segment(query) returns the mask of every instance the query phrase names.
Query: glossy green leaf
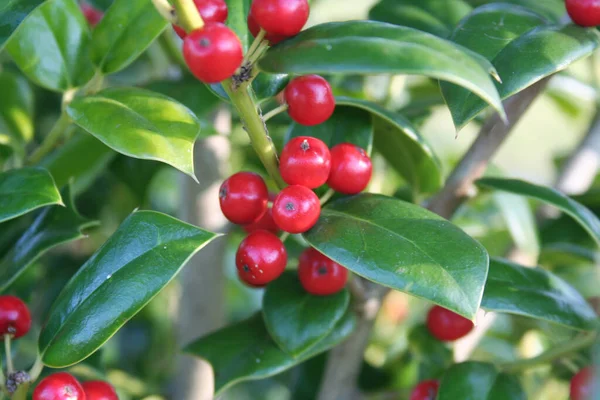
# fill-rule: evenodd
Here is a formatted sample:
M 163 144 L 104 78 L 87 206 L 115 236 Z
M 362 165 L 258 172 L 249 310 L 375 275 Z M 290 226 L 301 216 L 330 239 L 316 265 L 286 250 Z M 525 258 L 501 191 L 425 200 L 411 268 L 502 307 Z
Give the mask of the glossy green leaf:
M 90 52 L 93 61 L 101 71 L 108 74 L 116 72 L 131 64 L 160 34 L 168 25 L 167 21 L 158 13 L 151 0 L 116 0 L 107 11 L 102 19 L 93 31 L 91 48 Z
M 95 225 L 95 222 L 87 220 L 80 215 L 74 206 L 69 187 L 63 191 L 62 196 L 65 201 L 65 207 L 56 205 L 43 209 L 21 235 L 13 246 L 4 254 L 0 255 L 0 292 L 4 291 L 15 280 L 30 266 L 47 251 L 61 244 L 84 238 L 83 229 Z M 4 235 L 3 229 L 4 225 L 0 225 L 0 236 Z
M 101 347 L 118 329 L 141 309 L 176 276 L 188 259 L 218 235 L 187 224 L 164 214 L 151 211 L 139 211 L 130 215 L 96 253 L 82 266 L 65 287 L 52 306 L 39 338 L 39 347 L 44 364 L 53 367 L 64 367 L 81 361 Z
M 42 4 L 44 0 L 5 0 L 0 5 L 0 52 L 4 45 L 18 27 L 28 15 L 32 11 L 41 4 Z
M 7 171 L 0 174 L 0 223 L 27 213 L 41 207 L 54 204 L 63 205 L 59 192 L 52 177 L 47 170 L 40 168 L 22 168 Z
M 350 300 L 349 292 L 345 289 L 335 294 L 328 296 L 315 296 L 310 294 L 301 286 L 296 270 L 285 273 L 274 282 L 267 286 L 263 299 L 263 314 L 265 325 L 272 338 L 283 351 L 297 357 L 314 346 L 331 333 L 337 324 L 347 312 Z
M 248 29 L 247 22 L 247 17 L 249 13 L 251 2 L 251 0 L 225 0 L 228 8 L 228 17 L 226 23 L 236 34 L 241 41 L 244 52 L 248 49 L 253 38 Z
M 442 174 L 440 162 L 430 146 L 411 123 L 399 114 L 389 111 L 372 102 L 345 97 L 336 97 L 336 105 L 356 107 L 372 113 L 375 136 L 374 141 L 375 147 L 407 182 L 411 184 L 415 192 L 424 194 L 434 192 L 442 186 Z
M 253 96 L 259 101 L 268 99 L 273 97 L 284 89 L 290 79 L 287 74 L 269 74 L 262 71 L 252 82 Z M 231 102 L 228 95 L 223 88 L 220 83 L 207 85 L 206 86 L 212 93 L 213 95 L 226 102 Z
M 517 195 L 503 192 L 497 192 L 493 194 L 493 199 L 496 205 L 500 210 L 509 231 L 515 244 L 520 250 L 529 254 L 533 257 L 537 257 L 540 250 L 540 245 L 537 231 L 537 227 L 534 213 L 527 199 Z
M 574 62 L 588 56 L 597 48 L 600 41 L 600 35 L 597 31 L 572 25 L 562 26 L 546 26 L 547 20 L 530 10 L 509 4 L 491 4 L 477 9 L 457 27 L 451 39 L 460 44 L 483 55 L 492 61 L 503 83 L 496 83 L 501 98 L 505 99 L 523 90 L 544 78 L 564 69 Z M 442 83 L 441 87 L 455 123 L 458 127 L 462 127 L 488 106 L 477 97 L 455 85 Z M 490 26 L 495 27 L 491 32 Z
M 525 181 L 514 179 L 490 178 L 482 178 L 475 183 L 480 187 L 490 189 L 499 190 L 529 197 L 543 202 L 558 208 L 572 217 L 585 229 L 596 242 L 600 244 L 600 220 L 592 211 L 563 194 L 552 188 L 533 184 Z
M 191 110 L 198 118 L 207 117 L 210 113 L 214 111 L 219 102 L 211 92 L 208 87 L 193 77 L 186 75 L 183 79 L 175 81 L 167 80 L 153 82 L 144 87 L 145 89 L 162 94 L 176 100 Z
M 420 376 L 436 377 L 441 375 L 449 366 L 453 364 L 452 350 L 448 347 L 446 343 L 442 342 L 433 336 L 425 324 L 414 326 L 408 335 L 408 347 L 410 360 L 416 362 L 419 368 Z
M 304 31 L 295 37 L 271 48 L 259 62 L 259 66 L 262 70 L 273 73 L 320 74 L 404 74 L 423 75 L 455 83 L 475 93 L 504 115 L 504 111 L 498 94 L 489 74 L 494 69 L 485 59 L 462 47 L 433 35 L 411 28 L 371 21 L 349 21 L 318 25 Z
M 597 317 L 594 311 L 580 294 L 566 282 L 551 273 L 540 268 L 531 268 L 518 265 L 503 259 L 491 259 L 490 268 L 481 306 L 487 310 L 520 315 L 543 320 L 582 330 L 594 330 L 597 326 Z
M 443 1 L 435 0 L 383 0 L 376 4 L 369 12 L 369 19 L 379 21 L 410 27 L 431 33 L 438 36 L 444 37 L 448 37 L 458 22 L 473 9 L 471 6 L 463 0 L 447 0 Z
M 494 3 L 506 3 L 521 6 L 531 10 L 547 18 L 555 23 L 559 23 L 562 17 L 564 17 L 566 13 L 565 2 L 564 0 L 504 0 L 500 1 L 496 0 L 467 0 L 475 7 L 481 6 L 485 4 Z
M 347 142 L 352 143 L 364 149 L 370 154 L 372 148 L 373 138 L 373 125 L 370 113 L 361 109 L 337 105 L 334 113 L 330 119 L 323 123 L 315 126 L 305 126 L 295 123 L 291 124 L 286 134 L 285 141 L 286 142 L 295 137 L 304 136 L 309 136 L 318 138 L 325 142 L 330 148 L 338 144 Z
M 0 136 L 4 135 L 8 138 L 7 143 L 14 149 L 22 153 L 26 144 L 33 138 L 34 131 L 33 114 L 34 101 L 32 89 L 26 80 L 22 77 L 8 71 L 2 71 L 0 75 Z
M 195 178 L 193 167 L 193 145 L 200 131 L 199 122 L 193 113 L 186 107 L 165 96 L 145 90 L 132 88 L 108 88 L 95 95 L 76 98 L 67 106 L 67 112 L 74 122 L 116 151 L 131 157 L 160 161 L 168 164 Z
M 314 228 L 304 234 L 305 239 L 314 247 L 330 258 L 367 279 L 388 287 L 408 293 L 431 301 L 471 319 L 479 307 L 488 269 L 488 254 L 482 246 L 453 224 L 426 209 L 397 199 L 375 194 L 364 194 L 338 200 L 327 205 L 322 211 L 321 216 Z
M 352 313 L 347 313 L 327 337 L 322 340 L 306 352 L 295 358 L 281 350 L 271 338 L 266 328 L 261 315 L 257 314 L 249 319 L 226 327 L 199 339 L 187 346 L 184 351 L 206 360 L 212 365 L 215 375 L 215 390 L 218 394 L 234 384 L 244 381 L 262 379 L 278 374 L 308 359 L 333 347 L 348 337 L 355 328 L 355 321 Z
M 455 364 L 447 370 L 442 379 L 436 400 L 458 400 L 526 400 L 526 395 L 518 379 L 514 376 L 499 372 L 492 364 L 480 362 L 464 362 L 466 363 Z
M 54 91 L 62 91 L 83 85 L 91 79 L 94 73 L 94 69 L 89 58 L 88 50 L 89 40 L 89 30 L 88 25 L 75 0 L 49 0 L 33 11 L 15 32 L 6 45 L 6 49 L 17 65 L 28 78 L 41 86 Z

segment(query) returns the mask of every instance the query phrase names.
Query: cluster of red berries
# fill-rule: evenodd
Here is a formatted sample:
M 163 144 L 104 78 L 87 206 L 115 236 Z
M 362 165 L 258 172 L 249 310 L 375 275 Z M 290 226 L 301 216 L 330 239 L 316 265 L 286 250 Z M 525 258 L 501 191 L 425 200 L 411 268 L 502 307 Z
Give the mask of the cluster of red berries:
M 565 3 L 568 14 L 575 23 L 581 26 L 590 27 L 600 26 L 600 1 L 596 0 L 566 0 Z
M 33 393 L 32 400 L 119 400 L 115 390 L 110 384 L 102 381 L 90 381 L 80 384 L 75 377 L 68 373 L 64 372 L 60 372 L 48 376 L 40 381 Z M 31 315 L 29 309 L 25 303 L 17 297 L 6 295 L 0 297 L 0 340 L 6 340 L 5 337 L 9 336 L 11 340 L 20 338 L 28 333 L 32 324 Z

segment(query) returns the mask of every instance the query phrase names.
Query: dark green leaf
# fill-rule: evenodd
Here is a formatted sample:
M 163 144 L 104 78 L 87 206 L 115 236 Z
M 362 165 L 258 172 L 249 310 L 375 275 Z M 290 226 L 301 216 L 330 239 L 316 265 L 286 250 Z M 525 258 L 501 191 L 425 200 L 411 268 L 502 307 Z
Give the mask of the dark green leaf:
M 375 133 L 375 147 L 407 182 L 411 184 L 415 192 L 423 194 L 433 192 L 439 189 L 442 183 L 442 173 L 439 161 L 429 144 L 407 120 L 400 115 L 387 110 L 372 102 L 344 97 L 338 97 L 335 104 L 360 108 L 372 113 Z
M 103 73 L 114 73 L 124 68 L 132 63 L 154 40 L 164 30 L 168 23 L 156 10 L 151 0 L 116 0 L 93 31 L 92 39 L 91 54 L 92 59 Z
M 81 230 L 96 224 L 81 217 L 74 206 L 68 186 L 62 194 L 66 207 L 58 206 L 46 207 L 33 221 L 21 235 L 15 244 L 9 249 L 7 253 L 0 256 L 0 293 L 4 290 L 41 256 L 50 249 L 64 243 L 85 238 Z M 6 232 L 3 231 L 4 223 L 0 228 L 0 236 L 4 236 Z
M 286 134 L 285 143 L 294 137 L 303 136 L 309 136 L 318 138 L 324 141 L 330 148 L 338 144 L 346 142 L 352 143 L 364 149 L 370 154 L 372 148 L 373 138 L 373 124 L 369 112 L 351 107 L 341 106 L 338 105 L 332 117 L 324 123 L 314 126 L 303 126 L 295 123 L 291 124 L 289 129 Z
M 218 236 L 163 214 L 150 211 L 139 211 L 130 215 L 106 242 L 80 269 L 65 287 L 54 303 L 39 337 L 39 348 L 44 364 L 54 367 L 65 367 L 85 359 L 100 347 L 172 280 L 191 256 Z
M 600 221 L 592 211 L 563 194 L 551 188 L 537 185 L 517 179 L 487 178 L 482 178 L 475 183 L 480 187 L 504 191 L 533 198 L 558 208 L 572 217 L 600 244 Z
M 247 18 L 250 8 L 251 0 L 225 0 L 228 8 L 228 17 L 226 23 L 236 34 L 241 41 L 244 52 L 248 49 L 253 38 L 248 29 L 247 22 Z
M 12 34 L 28 15 L 32 11 L 41 4 L 42 4 L 44 0 L 10 0 L 4 1 L 0 5 L 0 52 L 6 42 L 10 38 Z
M 463 0 L 447 0 L 443 1 L 435 0 L 383 0 L 373 7 L 369 13 L 369 19 L 379 21 L 406 26 L 421 30 L 443 37 L 449 36 L 457 23 L 472 10 L 471 6 Z
M 184 350 L 191 354 L 207 360 L 212 365 L 215 375 L 215 390 L 218 394 L 229 387 L 239 382 L 261 379 L 278 374 L 306 360 L 335 346 L 349 336 L 355 328 L 355 321 L 352 313 L 347 313 L 328 336 L 306 352 L 295 358 L 282 351 L 271 338 L 266 328 L 261 315 L 257 314 L 249 319 L 227 327 L 199 339 L 187 346 Z
M 4 136 L 7 137 L 6 143 L 10 144 L 12 148 L 21 153 L 24 151 L 24 147 L 33 137 L 34 132 L 33 117 L 33 112 L 34 102 L 33 93 L 27 81 L 22 77 L 7 71 L 2 71 L 0 75 L 0 137 Z M 5 142 L 0 139 L 0 142 Z
M 485 310 L 521 315 L 556 323 L 580 330 L 591 330 L 597 328 L 597 317 L 593 309 L 589 306 L 584 298 L 572 287 L 561 279 L 551 273 L 540 268 L 530 268 L 521 266 L 502 259 L 492 259 L 483 298 L 481 305 Z
M 193 145 L 200 131 L 199 121 L 189 109 L 169 98 L 160 94 L 140 89 L 130 88 L 109 88 L 91 96 L 75 98 L 67 108 L 67 112 L 74 122 L 116 151 L 131 157 L 160 161 L 173 166 L 195 179 L 193 167 Z
M 468 318 L 473 319 L 481 300 L 488 269 L 488 254 L 482 246 L 448 221 L 418 206 L 382 195 L 365 194 L 337 200 L 325 207 L 317 224 L 303 236 L 316 249 L 357 274 L 382 285 L 426 299 L 452 310 Z
M 196 79 L 187 75 L 184 79 L 176 81 L 155 81 L 144 87 L 151 91 L 157 92 L 174 99 L 190 109 L 198 118 L 207 117 L 215 108 L 219 103 L 218 99 L 209 91 L 207 85 L 203 84 Z
M 560 22 L 561 18 L 566 14 L 565 4 L 564 0 L 505 0 L 500 1 L 496 0 L 466 0 L 475 7 L 491 3 L 507 3 L 522 6 L 538 13 L 556 23 Z
M 252 87 L 257 99 L 262 100 L 270 98 L 276 95 L 283 90 L 289 81 L 289 76 L 286 74 L 273 74 L 261 73 L 256 77 L 252 83 Z
M 456 364 L 447 370 L 442 380 L 438 393 L 437 400 L 522 400 L 526 400 L 526 396 L 519 381 L 516 377 L 500 372 L 491 364 L 480 362 L 467 362 Z
M 27 213 L 41 207 L 54 204 L 63 205 L 61 197 L 52 177 L 47 170 L 40 168 L 23 168 L 6 171 L 0 174 L 0 223 Z
M 318 25 L 301 32 L 298 36 L 272 47 L 259 62 L 259 68 L 271 73 L 322 74 L 406 74 L 423 75 L 452 82 L 472 91 L 504 115 L 504 111 L 499 96 L 489 75 L 493 70 L 491 64 L 480 56 L 460 46 L 427 33 L 410 28 L 372 21 L 351 21 Z
M 95 72 L 88 55 L 89 33 L 88 24 L 80 11 L 77 3 L 73 0 L 48 0 L 29 15 L 6 44 L 6 48 L 15 62 L 27 77 L 41 86 L 54 91 L 64 91 L 71 88 L 80 86 L 90 80 Z
M 420 376 L 435 377 L 439 376 L 453 363 L 452 354 L 452 350 L 443 342 L 433 336 L 425 325 L 419 325 L 412 329 L 408 337 L 411 360 L 413 360 L 419 364 Z
M 344 316 L 348 309 L 350 299 L 349 292 L 345 289 L 333 295 L 327 296 L 315 296 L 308 293 L 299 282 L 296 271 L 290 271 L 283 275 L 274 282 L 267 286 L 263 300 L 263 314 L 266 327 L 273 339 L 283 351 L 297 357 L 314 346 L 331 333 L 337 324 Z

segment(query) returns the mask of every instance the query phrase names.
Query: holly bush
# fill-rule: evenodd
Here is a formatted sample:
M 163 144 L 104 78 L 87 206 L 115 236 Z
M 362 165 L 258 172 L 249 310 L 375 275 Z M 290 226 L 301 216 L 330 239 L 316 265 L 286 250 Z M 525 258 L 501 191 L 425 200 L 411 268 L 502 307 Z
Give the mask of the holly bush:
M 487 0 L 383 0 L 379 1 L 285 0 L 55 0 L 10 0 L 0 3 L 0 332 L 4 346 L 0 399 L 137 399 L 182 398 L 176 360 L 183 354 L 207 361 L 213 369 L 201 395 L 190 392 L 184 398 L 347 399 L 599 399 L 593 391 L 600 351 L 598 339 L 600 211 L 600 180 L 594 179 L 600 164 L 599 71 L 595 51 L 600 43 L 600 5 L 589 0 Z M 188 215 L 197 199 L 181 192 L 203 189 L 233 224 L 210 230 Z M 211 323 L 187 343 L 176 339 L 177 326 L 199 326 L 207 316 L 201 310 L 175 322 L 177 310 L 198 299 L 208 309 L 220 310 L 228 324 Z M 544 115 L 510 138 L 522 140 L 506 169 L 491 161 L 535 100 L 545 101 Z M 555 165 L 542 173 L 559 175 L 554 185 L 534 166 L 526 172 L 519 160 L 534 158 L 554 142 Z M 210 158 L 209 140 L 218 138 L 230 156 Z M 591 127 L 573 151 L 562 138 L 575 137 L 583 124 Z M 178 293 L 191 275 L 203 289 Z M 552 130 L 557 117 L 570 120 L 567 131 Z M 205 201 L 196 213 L 221 218 Z M 178 275 L 195 253 L 200 261 Z M 217 257 L 200 258 L 221 243 Z M 219 288 L 213 297 L 201 297 L 210 286 Z M 338 22 L 346 13 L 363 19 Z

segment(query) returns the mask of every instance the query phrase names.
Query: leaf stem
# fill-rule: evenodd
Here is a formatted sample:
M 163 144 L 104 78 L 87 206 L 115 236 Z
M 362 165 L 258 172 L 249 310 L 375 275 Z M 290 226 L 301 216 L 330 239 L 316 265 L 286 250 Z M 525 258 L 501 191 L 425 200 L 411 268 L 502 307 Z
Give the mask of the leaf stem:
M 65 112 L 62 112 L 61 115 L 51 130 L 48 134 L 44 139 L 40 145 L 29 157 L 27 161 L 29 165 L 38 163 L 45 156 L 52 150 L 61 138 L 71 123 L 71 120 Z
M 243 66 L 247 60 L 248 61 L 249 57 L 253 54 L 262 42 L 266 34 L 265 30 L 261 28 L 260 32 L 258 34 L 254 40 L 251 46 L 248 50 L 242 62 Z
M 174 7 L 175 7 L 177 19 L 177 25 L 181 26 L 188 33 L 201 28 L 204 26 L 204 22 L 197 9 L 193 1 L 194 0 L 173 0 L 172 2 Z
M 12 359 L 11 346 L 11 341 L 12 335 L 10 334 L 5 334 L 4 337 L 5 350 L 7 366 L 7 375 L 9 375 L 14 372 L 14 368 Z
M 288 104 L 284 104 L 277 107 L 263 115 L 263 121 L 266 122 L 275 116 L 281 113 L 286 111 L 288 108 Z
M 269 42 L 267 41 L 263 41 L 254 52 L 254 53 L 249 56 L 248 61 L 252 64 L 253 64 L 262 56 L 269 47 Z
M 543 364 L 548 363 L 566 356 L 593 345 L 597 338 L 597 333 L 590 333 L 552 347 L 552 348 L 535 357 L 502 364 L 498 367 L 505 372 L 513 373 Z

